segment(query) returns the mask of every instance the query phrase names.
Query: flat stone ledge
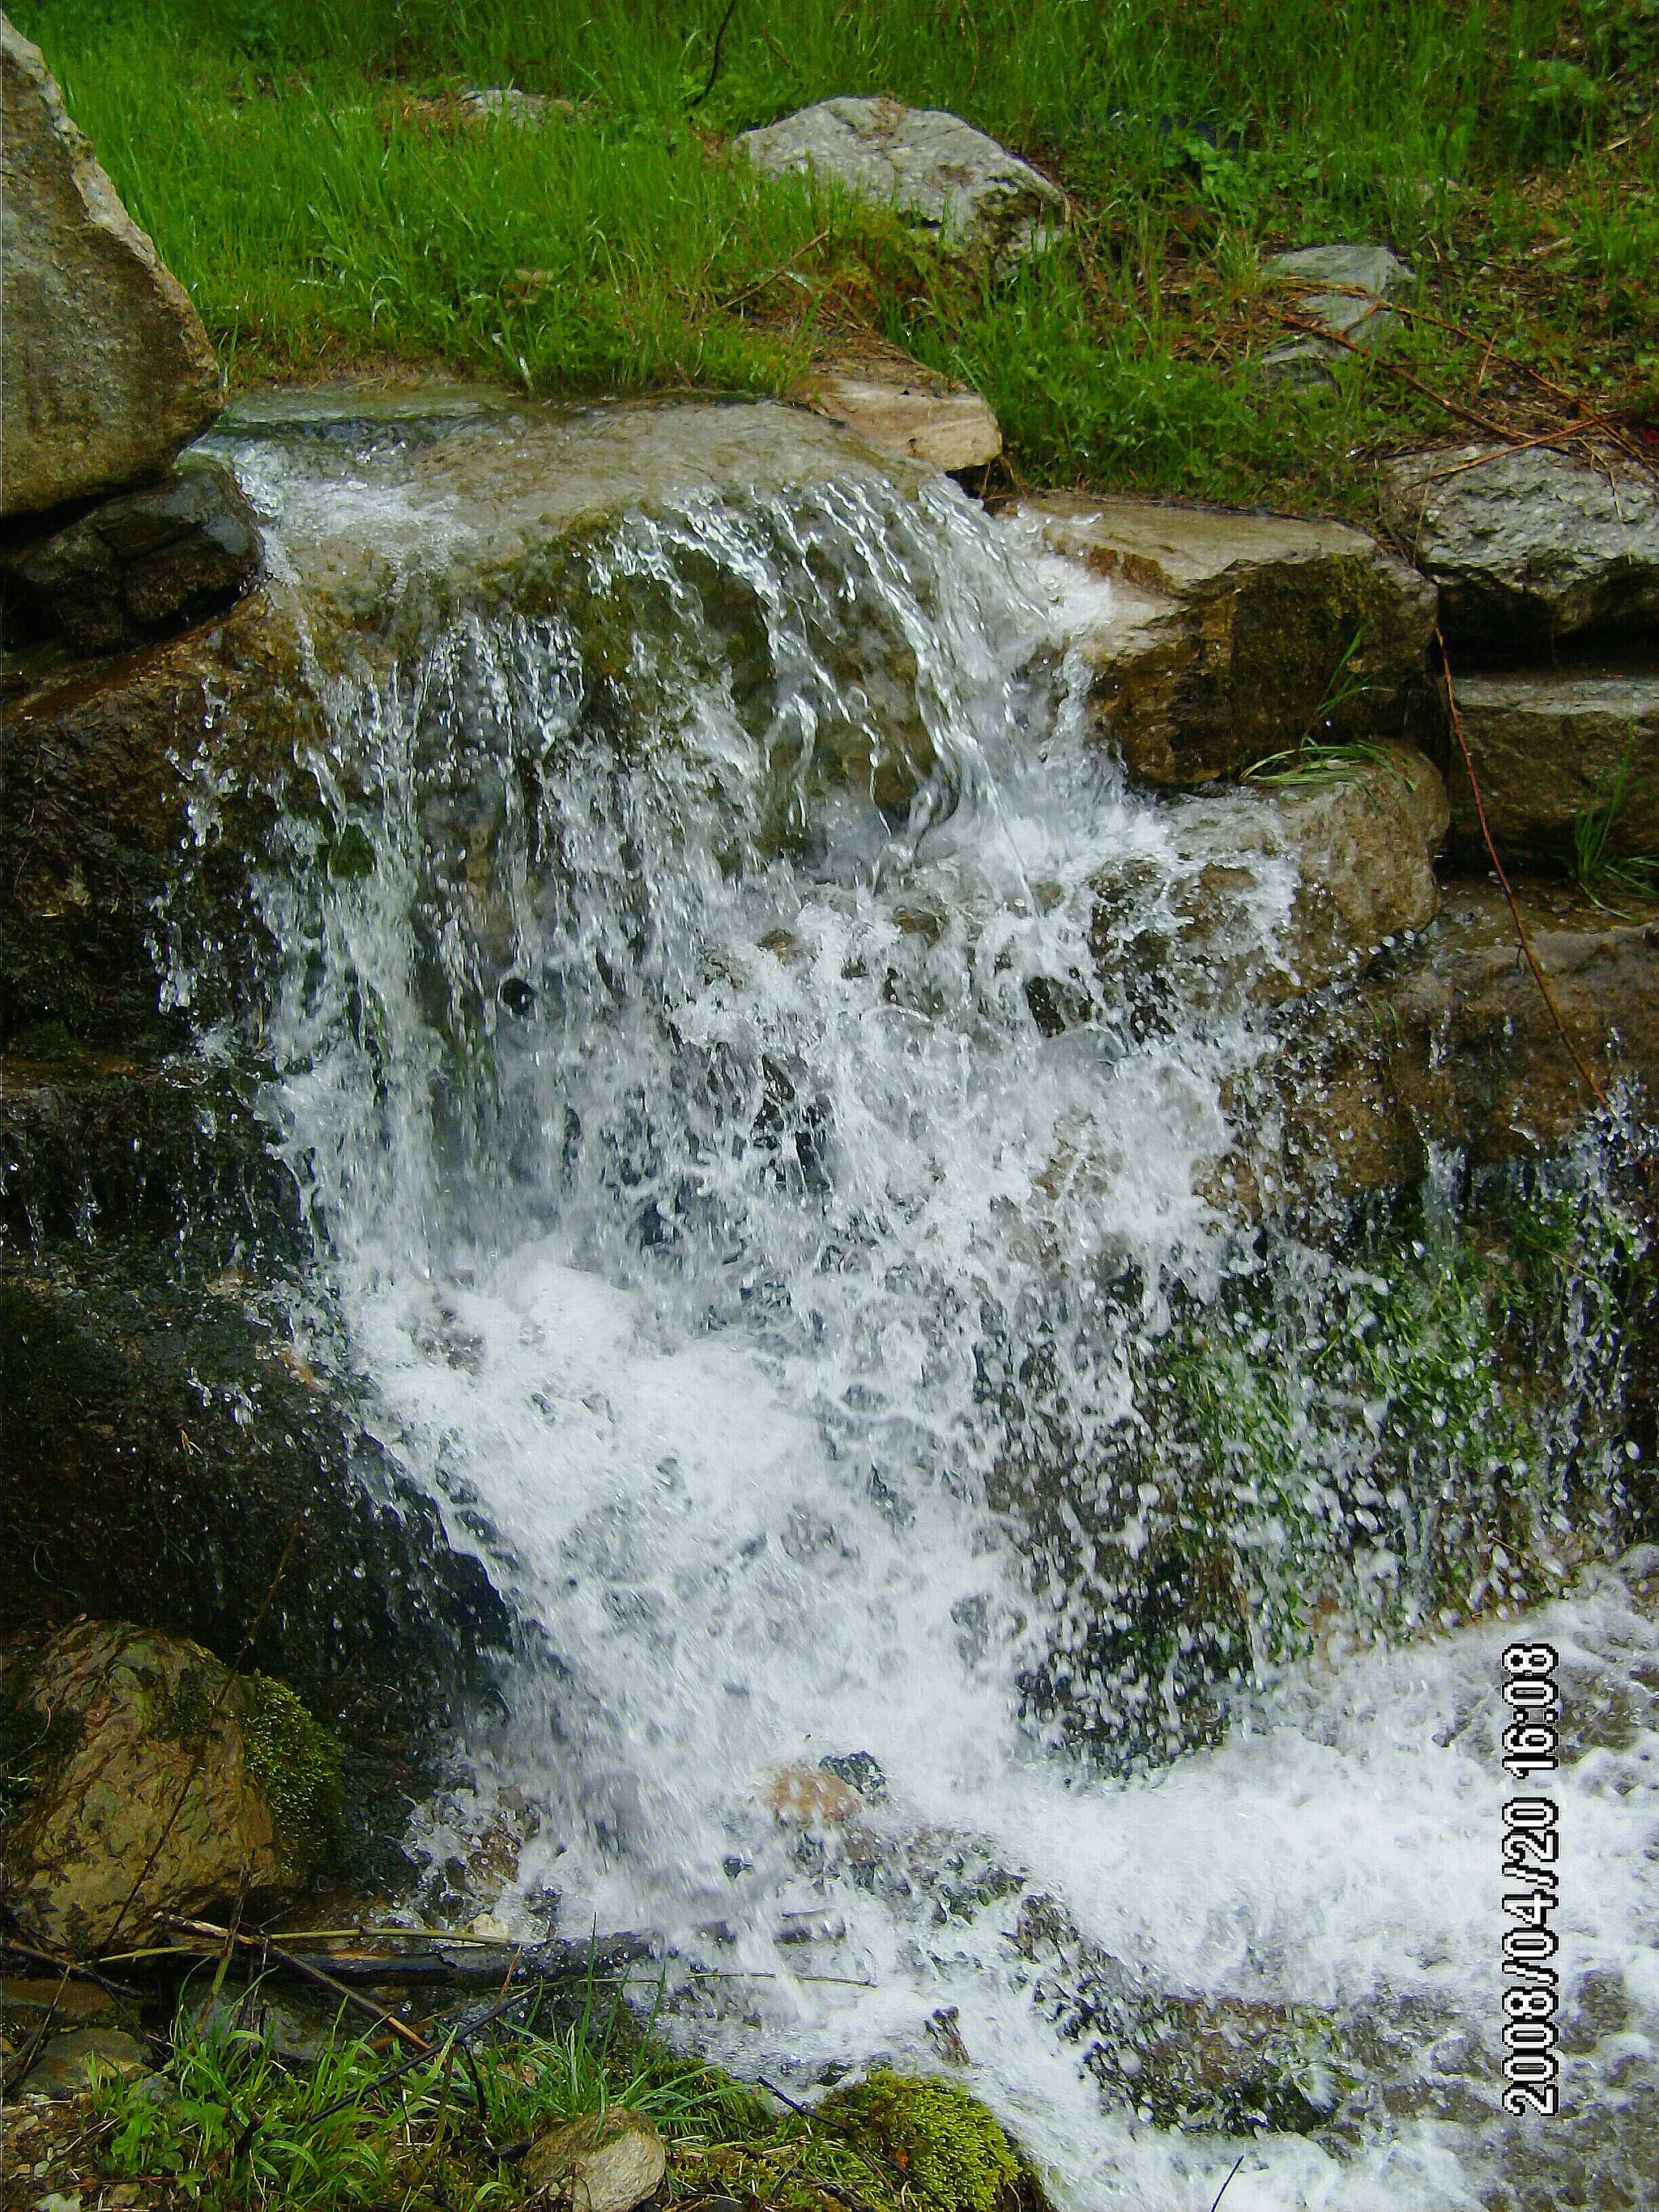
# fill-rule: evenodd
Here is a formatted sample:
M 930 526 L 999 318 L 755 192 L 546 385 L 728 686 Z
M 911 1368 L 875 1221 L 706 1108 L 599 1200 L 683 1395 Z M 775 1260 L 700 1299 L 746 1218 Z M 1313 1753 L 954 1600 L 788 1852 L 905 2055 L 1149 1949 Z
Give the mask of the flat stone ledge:
M 1039 574 L 1052 592 L 1057 644 L 1079 650 L 1096 673 L 1091 703 L 1097 724 L 1139 781 L 1166 787 L 1194 786 L 1233 775 L 1309 738 L 1400 738 L 1426 709 L 1425 656 L 1436 618 L 1434 587 L 1367 534 L 1340 522 L 1268 516 L 1130 499 L 1056 495 L 1023 501 L 1009 514 L 1010 533 L 1038 555 Z

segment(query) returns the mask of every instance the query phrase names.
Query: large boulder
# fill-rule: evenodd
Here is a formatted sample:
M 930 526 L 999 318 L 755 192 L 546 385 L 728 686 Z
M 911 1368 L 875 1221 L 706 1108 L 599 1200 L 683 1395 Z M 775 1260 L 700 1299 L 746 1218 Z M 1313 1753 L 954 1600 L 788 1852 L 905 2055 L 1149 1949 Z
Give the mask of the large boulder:
M 1607 857 L 1659 856 L 1659 673 L 1642 672 L 1620 675 L 1566 669 L 1460 677 L 1455 688 L 1459 714 L 1489 827 L 1504 858 L 1571 864 L 1580 858 L 1576 842 L 1604 825 Z M 1454 836 L 1460 851 L 1477 859 L 1485 850 L 1469 776 L 1455 746 L 1449 775 Z
M 8 517 L 41 511 L 147 480 L 214 419 L 222 404 L 213 350 L 187 294 L 160 262 L 149 238 L 133 223 L 85 138 L 70 119 L 39 50 L 0 17 L 0 512 Z
M 1389 529 L 1440 588 L 1442 623 L 1449 640 L 1536 653 L 1551 640 L 1598 626 L 1652 634 L 1659 630 L 1659 484 L 1634 469 L 1611 475 L 1550 448 L 1508 449 L 1472 445 L 1409 454 L 1384 465 L 1380 480 L 1381 508 Z
M 914 109 L 887 99 L 839 97 L 741 136 L 737 143 L 756 168 L 769 177 L 805 173 L 842 186 L 853 196 L 892 208 L 933 232 L 948 246 L 994 261 L 1018 258 L 1042 246 L 1066 216 L 1066 199 L 1059 189 L 991 138 L 945 111 Z
M 55 1637 L 38 1656 L 11 1723 L 22 1735 L 33 1729 L 33 1787 L 7 1832 L 5 1901 L 30 1939 L 81 1955 L 108 1948 L 118 1935 L 137 1941 L 167 1913 L 191 1914 L 240 1891 L 281 1887 L 304 1877 L 338 1814 L 339 1753 L 290 1691 L 260 1676 L 234 1677 L 201 1647 L 124 1624 L 82 1622 Z
M 1199 786 L 1316 741 L 1403 734 L 1425 710 L 1425 658 L 1435 621 L 1434 587 L 1366 534 L 1338 522 L 1302 520 L 1123 498 L 1060 494 L 1022 501 L 1010 526 L 1050 556 L 1057 642 L 1079 650 L 1095 672 L 1091 703 L 1096 720 L 1138 781 L 1165 787 Z M 1107 581 L 1109 591 L 1078 589 L 1090 576 Z

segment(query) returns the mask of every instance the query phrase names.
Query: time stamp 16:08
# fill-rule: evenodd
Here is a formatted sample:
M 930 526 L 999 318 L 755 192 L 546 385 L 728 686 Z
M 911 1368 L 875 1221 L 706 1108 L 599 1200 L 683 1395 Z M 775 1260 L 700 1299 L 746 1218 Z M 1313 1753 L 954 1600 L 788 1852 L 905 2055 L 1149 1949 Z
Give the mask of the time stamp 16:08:
M 1558 1939 L 1552 1923 L 1559 1895 L 1558 1806 L 1549 1796 L 1524 1795 L 1504 1802 L 1502 1845 L 1503 1974 L 1504 2107 L 1513 2117 L 1533 2112 L 1553 2118 L 1558 2111 L 1557 2014 L 1559 1980 L 1553 1963 Z M 1557 1771 L 1559 1753 L 1558 1655 L 1552 1644 L 1516 1641 L 1504 1649 L 1503 1695 L 1510 1714 L 1501 1738 L 1504 1769 L 1515 1781 L 1523 1784 Z

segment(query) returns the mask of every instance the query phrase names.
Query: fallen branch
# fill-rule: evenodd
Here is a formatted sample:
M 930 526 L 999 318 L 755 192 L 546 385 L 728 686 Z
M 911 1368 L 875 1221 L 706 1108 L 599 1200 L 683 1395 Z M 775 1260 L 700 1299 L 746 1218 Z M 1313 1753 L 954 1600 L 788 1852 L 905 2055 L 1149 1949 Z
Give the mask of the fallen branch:
M 430 2055 L 433 2047 L 405 2023 L 318 1966 L 264 1937 L 244 1935 L 211 1923 L 167 1915 L 163 1923 L 179 1931 L 209 1938 L 216 1944 L 228 1942 L 243 1949 L 278 1960 L 297 1975 L 327 1990 L 371 2018 L 422 2055 Z

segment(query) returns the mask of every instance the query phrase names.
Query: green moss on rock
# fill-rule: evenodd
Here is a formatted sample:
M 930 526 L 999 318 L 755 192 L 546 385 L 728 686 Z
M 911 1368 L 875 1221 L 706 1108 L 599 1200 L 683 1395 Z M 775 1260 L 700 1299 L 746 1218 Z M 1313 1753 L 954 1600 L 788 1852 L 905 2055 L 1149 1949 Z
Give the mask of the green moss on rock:
M 905 2076 L 887 2069 L 875 2069 L 858 2085 L 833 2094 L 819 2110 L 822 2118 L 839 2122 L 860 2148 L 881 2155 L 938 2212 L 995 2212 L 1015 2203 L 1025 2171 L 997 2120 L 983 2105 L 953 2083 L 937 2078 Z
M 275 1840 L 283 1859 L 297 1874 L 310 1869 L 337 1833 L 343 1809 L 341 1747 L 334 1737 L 313 1718 L 297 1696 L 283 1683 L 257 1673 L 249 1677 L 244 1693 L 242 1725 L 246 1771 L 261 1790 L 270 1811 Z

